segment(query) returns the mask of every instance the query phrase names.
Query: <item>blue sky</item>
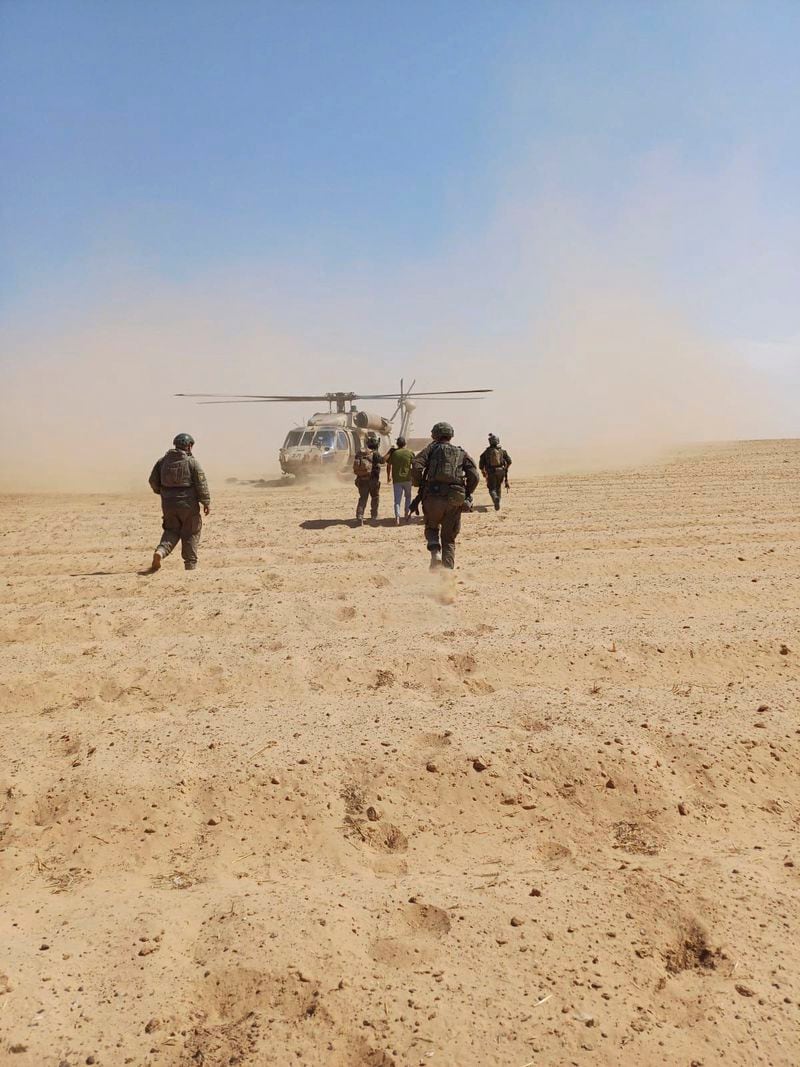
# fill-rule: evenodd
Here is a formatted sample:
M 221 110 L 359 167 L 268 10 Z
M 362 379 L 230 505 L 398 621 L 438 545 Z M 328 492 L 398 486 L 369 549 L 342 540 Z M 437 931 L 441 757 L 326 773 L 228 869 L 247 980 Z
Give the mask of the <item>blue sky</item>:
M 282 335 L 296 336 L 307 354 L 332 339 L 361 357 L 360 338 L 377 350 L 376 364 L 394 364 L 393 338 L 422 351 L 453 335 L 463 344 L 523 332 L 558 293 L 615 280 L 645 282 L 650 295 L 714 342 L 729 343 L 776 380 L 797 382 L 800 359 L 800 4 L 793 2 L 646 2 L 407 0 L 403 3 L 209 0 L 83 2 L 6 0 L 0 13 L 0 306 L 8 331 L 2 351 L 11 362 L 35 360 L 43 323 L 63 334 L 133 293 L 140 304 L 168 292 L 180 301 L 249 292 L 250 306 L 263 304 Z M 237 326 L 232 320 L 226 338 L 235 345 Z

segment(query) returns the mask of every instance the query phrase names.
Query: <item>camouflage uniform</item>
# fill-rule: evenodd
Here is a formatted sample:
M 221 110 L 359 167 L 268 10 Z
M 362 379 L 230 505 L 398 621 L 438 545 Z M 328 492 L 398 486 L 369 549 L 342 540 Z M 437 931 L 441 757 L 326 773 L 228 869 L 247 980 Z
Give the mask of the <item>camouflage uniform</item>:
M 512 461 L 508 453 L 499 444 L 495 446 L 491 445 L 484 450 L 479 459 L 480 470 L 486 477 L 487 488 L 494 504 L 495 510 L 499 510 L 503 484 Z
M 425 519 L 425 534 L 428 550 L 433 554 L 432 566 L 440 550 L 442 566 L 451 569 L 455 566 L 455 541 L 460 531 L 462 509 L 466 496 L 471 496 L 479 482 L 479 476 L 473 459 L 463 450 L 446 439 L 432 442 L 416 455 L 412 467 L 412 476 L 415 485 L 421 487 L 423 512 Z M 453 471 L 446 480 L 440 480 L 436 474 L 437 451 L 444 448 L 455 449 L 457 453 L 452 460 Z
M 355 477 L 355 484 L 358 490 L 359 496 L 356 512 L 356 520 L 363 520 L 368 499 L 371 507 L 371 519 L 378 518 L 380 487 L 380 465 L 384 463 L 384 459 L 377 450 L 367 448 L 356 453 L 356 458 L 367 457 L 371 455 L 372 467 L 372 473 L 366 477 Z
M 197 459 L 189 453 L 174 447 L 155 463 L 149 478 L 149 483 L 154 493 L 161 495 L 163 519 L 163 534 L 156 551 L 163 557 L 168 556 L 180 540 L 184 565 L 187 570 L 196 568 L 197 562 L 197 547 L 201 537 L 202 521 L 200 506 L 209 507 L 211 502 L 206 477 Z

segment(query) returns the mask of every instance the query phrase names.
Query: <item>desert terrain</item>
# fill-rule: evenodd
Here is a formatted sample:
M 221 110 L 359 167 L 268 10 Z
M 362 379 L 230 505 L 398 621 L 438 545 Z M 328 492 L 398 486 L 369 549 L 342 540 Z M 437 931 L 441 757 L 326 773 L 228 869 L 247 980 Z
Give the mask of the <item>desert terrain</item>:
M 177 551 L 156 576 L 142 576 L 159 534 L 158 502 L 151 494 L 0 497 L 0 799 L 0 1062 L 17 1067 L 299 1065 L 334 1067 L 516 1067 L 563 1064 L 792 1065 L 800 1062 L 800 510 L 800 441 L 721 444 L 635 470 L 517 478 L 499 516 L 479 488 L 480 510 L 464 519 L 455 576 L 428 572 L 420 525 L 352 528 L 352 486 L 269 488 L 215 484 L 197 572 L 185 573 Z

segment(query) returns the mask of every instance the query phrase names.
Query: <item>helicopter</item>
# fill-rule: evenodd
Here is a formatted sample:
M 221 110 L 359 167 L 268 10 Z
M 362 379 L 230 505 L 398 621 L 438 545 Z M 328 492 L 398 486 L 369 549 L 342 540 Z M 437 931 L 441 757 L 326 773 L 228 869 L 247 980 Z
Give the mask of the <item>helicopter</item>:
M 174 395 L 185 398 L 195 398 L 205 404 L 250 403 L 288 403 L 327 402 L 329 411 L 314 413 L 304 425 L 290 428 L 279 452 L 279 462 L 284 476 L 300 479 L 322 475 L 350 476 L 355 453 L 364 447 L 366 436 L 371 432 L 379 438 L 379 452 L 384 456 L 391 446 L 395 420 L 400 416 L 400 424 L 395 436 L 404 436 L 410 449 L 417 451 L 428 443 L 427 439 L 410 439 L 412 415 L 419 400 L 435 399 L 450 400 L 479 400 L 492 389 L 450 390 L 414 393 L 416 378 L 407 391 L 401 378 L 399 393 L 369 394 L 341 391 L 310 395 L 187 394 L 181 393 Z M 361 409 L 355 403 L 365 401 L 395 400 L 395 411 L 388 417 Z

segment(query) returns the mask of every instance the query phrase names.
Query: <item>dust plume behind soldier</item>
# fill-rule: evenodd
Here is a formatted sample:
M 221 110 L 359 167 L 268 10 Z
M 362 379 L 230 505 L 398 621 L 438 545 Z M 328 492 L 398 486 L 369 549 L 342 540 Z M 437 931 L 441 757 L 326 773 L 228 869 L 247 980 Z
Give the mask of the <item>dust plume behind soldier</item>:
M 356 519 L 359 524 L 363 525 L 366 506 L 370 500 L 370 516 L 372 520 L 377 520 L 379 509 L 380 483 L 380 468 L 384 461 L 379 452 L 379 439 L 373 431 L 366 435 L 363 448 L 358 450 L 355 454 L 353 464 L 353 472 L 355 476 L 355 484 L 359 494 L 356 512 Z
M 489 434 L 488 445 L 479 458 L 479 467 L 486 480 L 487 487 L 495 509 L 499 511 L 503 485 L 507 478 L 507 474 L 512 462 L 511 458 L 506 450 L 502 448 L 498 437 L 494 434 Z
M 199 462 L 192 454 L 194 439 L 190 434 L 180 433 L 174 438 L 173 446 L 153 467 L 149 480 L 152 491 L 161 496 L 163 535 L 153 555 L 151 571 L 155 573 L 161 566 L 162 560 L 171 553 L 180 540 L 185 570 L 194 570 L 197 565 L 197 552 L 202 526 L 201 505 L 205 515 L 209 515 L 211 502 L 206 476 Z
M 432 442 L 416 455 L 412 465 L 412 479 L 420 489 L 427 547 L 431 555 L 431 568 L 441 565 L 452 570 L 455 565 L 455 542 L 460 530 L 462 509 L 479 483 L 479 475 L 474 461 L 464 449 L 452 443 L 454 432 L 449 423 L 439 422 L 434 425 L 431 432 Z

